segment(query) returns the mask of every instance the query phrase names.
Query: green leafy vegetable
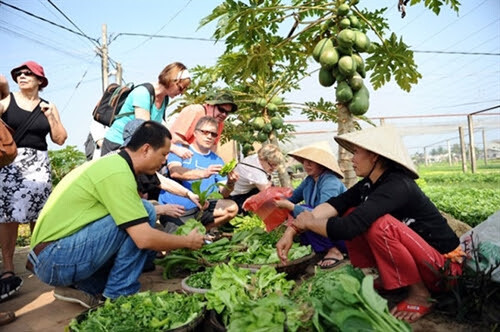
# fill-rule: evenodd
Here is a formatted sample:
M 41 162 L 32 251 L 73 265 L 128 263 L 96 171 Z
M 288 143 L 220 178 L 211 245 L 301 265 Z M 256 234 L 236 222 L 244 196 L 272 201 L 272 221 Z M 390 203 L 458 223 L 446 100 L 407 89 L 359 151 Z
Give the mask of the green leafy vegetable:
M 184 224 L 178 227 L 175 233 L 177 235 L 185 235 L 189 234 L 192 230 L 196 228 L 201 234 L 205 234 L 206 232 L 206 228 L 200 222 L 193 218 L 187 220 Z
M 227 176 L 236 166 L 237 165 L 237 161 L 236 159 L 232 159 L 232 160 L 224 165 L 219 172 L 219 175 L 223 176 Z
M 406 323 L 397 319 L 391 315 L 388 309 L 386 300 L 381 297 L 373 288 L 373 277 L 364 275 L 359 269 L 355 269 L 351 264 L 333 271 L 318 271 L 316 275 L 302 284 L 293 296 L 296 301 L 304 301 L 312 305 L 316 311 L 312 320 L 316 331 L 329 331 L 333 330 L 348 331 L 411 331 L 411 327 Z
M 205 269 L 205 271 L 195 273 L 188 277 L 187 281 L 186 279 L 186 284 L 191 287 L 195 288 L 204 289 L 208 289 L 210 288 L 210 284 L 213 273 L 214 268 L 212 267 L 208 267 L 210 268 Z
M 164 291 L 156 293 L 148 291 L 129 296 L 122 296 L 113 301 L 107 300 L 102 306 L 98 307 L 94 310 L 89 311 L 85 319 L 79 322 L 74 318 L 69 325 L 72 331 L 79 332 L 87 331 L 91 332 L 108 331 L 163 331 L 173 329 L 187 324 L 200 315 L 205 305 L 203 297 L 197 294 L 189 295 Z

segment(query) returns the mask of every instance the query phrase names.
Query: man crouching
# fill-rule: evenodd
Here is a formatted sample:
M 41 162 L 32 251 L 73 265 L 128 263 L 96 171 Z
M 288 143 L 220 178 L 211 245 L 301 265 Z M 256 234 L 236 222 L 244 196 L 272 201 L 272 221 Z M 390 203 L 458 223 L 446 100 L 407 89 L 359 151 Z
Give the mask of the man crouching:
M 31 250 L 28 256 L 27 268 L 34 272 L 40 280 L 55 287 L 54 296 L 58 299 L 78 303 L 88 308 L 98 303 L 103 297 L 113 299 L 138 292 L 140 288 L 139 278 L 147 256 L 147 249 L 162 251 L 180 248 L 199 249 L 203 243 L 203 235 L 194 230 L 186 236 L 178 236 L 162 232 L 153 228 L 156 221 L 155 209 L 152 204 L 140 198 L 137 189 L 136 176 L 140 174 L 154 174 L 162 166 L 170 149 L 171 134 L 165 127 L 156 122 L 146 121 L 136 131 L 129 142 L 121 152 L 85 164 L 77 168 L 64 177 L 51 194 L 37 221 L 31 241 Z

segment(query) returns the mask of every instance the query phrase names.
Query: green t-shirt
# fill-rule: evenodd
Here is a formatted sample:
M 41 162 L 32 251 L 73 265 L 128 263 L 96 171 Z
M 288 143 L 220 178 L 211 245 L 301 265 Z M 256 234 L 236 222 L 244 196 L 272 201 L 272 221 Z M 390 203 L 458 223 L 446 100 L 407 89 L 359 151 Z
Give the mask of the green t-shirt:
M 110 214 L 117 225 L 122 228 L 148 221 L 148 216 L 137 190 L 137 184 L 130 160 L 128 162 L 124 157 L 129 158 L 124 151 L 120 153 L 108 156 L 83 164 L 66 175 L 56 187 L 48 199 L 38 218 L 31 240 L 31 248 L 42 242 L 54 241 L 71 235 L 92 222 Z

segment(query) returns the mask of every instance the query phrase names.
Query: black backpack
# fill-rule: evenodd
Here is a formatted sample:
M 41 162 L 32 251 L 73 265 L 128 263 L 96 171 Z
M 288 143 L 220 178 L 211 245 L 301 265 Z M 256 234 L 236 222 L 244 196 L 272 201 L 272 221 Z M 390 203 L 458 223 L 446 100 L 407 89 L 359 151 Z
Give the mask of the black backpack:
M 106 89 L 103 95 L 94 108 L 93 115 L 94 120 L 106 126 L 111 126 L 115 119 L 125 116 L 135 114 L 132 112 L 118 114 L 126 99 L 130 92 L 135 88 L 141 86 L 145 86 L 149 92 L 151 97 L 151 108 L 154 102 L 155 93 L 154 88 L 151 83 L 144 83 L 136 86 L 132 83 L 125 85 L 120 85 L 116 83 L 111 83 Z

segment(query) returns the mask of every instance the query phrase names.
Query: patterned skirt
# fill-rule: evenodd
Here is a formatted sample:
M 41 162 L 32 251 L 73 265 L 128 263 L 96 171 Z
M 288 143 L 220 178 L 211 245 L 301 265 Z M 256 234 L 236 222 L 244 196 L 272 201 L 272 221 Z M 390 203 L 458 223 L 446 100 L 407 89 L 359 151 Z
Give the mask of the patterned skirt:
M 36 220 L 52 189 L 51 176 L 51 170 L 47 151 L 41 151 L 30 148 L 18 148 L 18 155 L 13 163 L 0 169 L 0 223 L 12 222 L 25 223 Z

